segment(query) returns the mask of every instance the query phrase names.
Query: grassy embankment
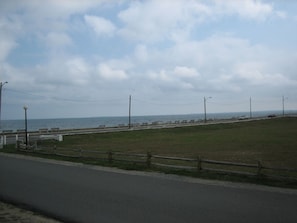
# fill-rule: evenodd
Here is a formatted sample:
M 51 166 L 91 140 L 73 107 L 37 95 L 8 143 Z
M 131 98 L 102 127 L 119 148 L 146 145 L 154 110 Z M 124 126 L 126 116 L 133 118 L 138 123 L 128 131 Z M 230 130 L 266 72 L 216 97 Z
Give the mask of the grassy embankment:
M 275 119 L 227 124 L 219 124 L 169 129 L 147 130 L 99 134 L 77 135 L 64 137 L 64 141 L 57 144 L 58 147 L 77 148 L 105 151 L 116 151 L 136 153 L 145 153 L 149 151 L 153 154 L 174 156 L 181 157 L 194 157 L 201 156 L 209 159 L 253 163 L 256 161 L 260 161 L 269 166 L 297 168 L 297 118 L 279 118 Z
M 139 153 L 145 154 L 149 151 L 153 154 L 182 157 L 194 158 L 198 156 L 204 158 L 222 161 L 228 161 L 248 163 L 255 163 L 260 160 L 263 166 L 278 167 L 297 168 L 297 118 L 287 117 L 256 121 L 232 123 L 228 124 L 218 124 L 168 129 L 145 130 L 122 132 L 81 135 L 76 135 L 64 137 L 64 141 L 59 143 L 55 142 L 58 148 L 78 148 L 91 150 L 120 152 Z

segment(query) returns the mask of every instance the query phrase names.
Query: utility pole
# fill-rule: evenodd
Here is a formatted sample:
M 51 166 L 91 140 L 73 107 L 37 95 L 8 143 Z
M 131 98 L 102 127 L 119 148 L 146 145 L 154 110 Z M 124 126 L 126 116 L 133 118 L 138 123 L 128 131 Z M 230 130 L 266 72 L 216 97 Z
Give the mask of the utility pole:
M 285 115 L 285 111 L 284 104 L 285 99 L 283 95 L 282 97 L 282 105 L 283 117 Z
M 2 102 L 2 88 L 5 84 L 9 83 L 7 81 L 6 82 L 2 83 L 4 82 L 0 82 L 0 130 L 2 128 L 1 123 L 1 116 Z
M 25 114 L 25 140 L 26 148 L 28 148 L 28 135 L 27 120 L 27 111 L 28 107 L 26 106 L 22 107 L 24 108 Z
M 204 97 L 204 122 L 206 123 L 207 122 L 206 111 L 206 103 L 207 99 L 210 99 L 212 97 L 206 97 L 208 98 Z
M 131 95 L 129 95 L 129 122 L 128 127 L 130 130 L 131 126 Z
M 204 121 L 206 124 L 206 118 L 207 120 L 206 115 L 206 98 L 204 96 Z
M 250 99 L 250 118 L 252 118 L 252 107 L 251 96 Z

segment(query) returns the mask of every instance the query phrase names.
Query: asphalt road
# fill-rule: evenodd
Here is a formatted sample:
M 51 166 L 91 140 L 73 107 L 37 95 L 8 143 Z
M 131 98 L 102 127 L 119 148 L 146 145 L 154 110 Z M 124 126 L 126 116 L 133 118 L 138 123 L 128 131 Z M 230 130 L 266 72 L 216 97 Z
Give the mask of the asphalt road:
M 119 222 L 123 223 L 144 222 L 184 222 L 188 223 L 193 222 L 271 222 L 297 222 L 297 191 L 293 190 L 229 183 L 223 183 L 152 173 L 131 172 L 64 162 L 52 161 L 36 158 L 30 158 L 19 156 L 5 155 L 0 153 L 0 199 L 22 204 L 33 209 L 66 222 Z

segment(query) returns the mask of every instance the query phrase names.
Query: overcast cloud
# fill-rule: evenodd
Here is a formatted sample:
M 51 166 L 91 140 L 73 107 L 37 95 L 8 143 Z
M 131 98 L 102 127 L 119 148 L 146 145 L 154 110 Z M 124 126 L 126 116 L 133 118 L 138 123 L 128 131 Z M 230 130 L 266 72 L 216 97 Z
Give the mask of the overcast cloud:
M 2 93 L 2 119 L 17 119 L 23 117 L 23 105 L 28 105 L 29 118 L 80 117 L 114 116 L 127 115 L 129 95 L 132 95 L 132 115 L 174 114 L 203 113 L 203 97 L 213 97 L 207 101 L 208 111 L 213 113 L 220 112 L 249 111 L 249 101 L 251 96 L 253 111 L 282 110 L 282 96 L 285 96 L 285 108 L 297 111 L 297 1 L 262 0 L 151 0 L 145 1 L 111 0 L 53 0 L 45 1 L 25 0 L 0 1 L 0 81 L 9 83 L 4 85 Z

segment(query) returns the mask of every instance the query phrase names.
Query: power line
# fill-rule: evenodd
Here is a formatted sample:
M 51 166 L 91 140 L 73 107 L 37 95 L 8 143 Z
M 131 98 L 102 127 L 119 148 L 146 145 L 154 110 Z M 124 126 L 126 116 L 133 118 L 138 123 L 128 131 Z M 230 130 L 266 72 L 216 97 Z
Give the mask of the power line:
M 216 102 L 210 101 L 207 103 L 221 105 L 226 106 L 235 105 L 244 104 L 248 103 L 248 101 L 242 102 L 236 102 L 230 103 L 226 103 Z
M 175 106 L 174 105 L 178 106 L 187 105 L 196 105 L 201 103 L 193 102 L 183 103 L 179 103 L 173 102 L 171 103 L 167 101 L 166 102 L 158 101 L 145 100 L 139 99 L 134 99 L 132 100 L 147 104 L 159 105 L 164 106 L 173 106 L 171 105 Z
M 17 93 L 24 95 L 24 94 L 27 95 L 43 99 L 45 99 L 57 101 L 77 102 L 79 103 L 83 102 L 84 103 L 97 103 L 104 104 L 119 103 L 123 102 L 127 101 L 123 98 L 103 99 L 90 99 L 82 98 L 84 99 L 72 98 L 67 98 L 63 97 L 51 96 L 39 94 L 35 94 L 25 91 L 18 90 L 12 89 L 6 89 L 9 91 Z

